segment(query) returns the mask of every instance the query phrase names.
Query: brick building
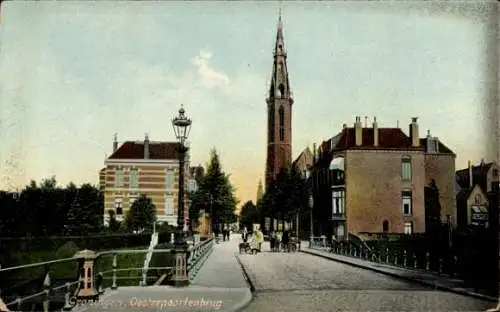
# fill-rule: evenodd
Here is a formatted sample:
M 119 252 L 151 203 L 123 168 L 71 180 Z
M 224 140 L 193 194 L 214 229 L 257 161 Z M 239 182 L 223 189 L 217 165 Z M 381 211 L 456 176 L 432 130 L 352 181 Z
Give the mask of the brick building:
M 114 210 L 118 220 L 122 220 L 132 204 L 140 195 L 144 194 L 150 198 L 156 207 L 157 217 L 158 222 L 167 222 L 171 225 L 177 226 L 178 196 L 179 155 L 177 151 L 178 142 L 160 142 L 150 141 L 146 134 L 144 141 L 125 141 L 119 147 L 116 137 L 113 146 L 113 153 L 105 161 L 105 167 L 100 172 L 105 171 L 104 206 L 104 218 L 106 224 L 109 217 L 108 210 Z M 186 153 L 186 161 L 185 194 L 187 194 L 188 188 L 192 183 L 189 167 L 189 155 Z M 188 217 L 188 200 L 187 195 L 184 208 L 186 222 Z
M 400 128 L 379 128 L 375 118 L 371 127 L 361 125 L 360 117 L 356 117 L 354 127 L 348 127 L 344 124 L 342 131 L 330 139 L 323 142 L 315 152 L 311 178 L 314 197 L 315 234 L 330 234 L 340 238 L 346 238 L 348 233 L 363 234 L 384 233 L 424 233 L 426 228 L 426 221 L 424 195 L 424 188 L 434 181 L 440 192 L 441 211 L 439 213 L 443 222 L 447 220 L 456 225 L 456 207 L 454 197 L 455 154 L 437 138 L 431 136 L 429 131 L 426 138 L 419 138 L 417 118 L 412 118 L 407 136 Z
M 292 108 L 293 100 L 290 85 L 287 64 L 287 54 L 285 49 L 283 31 L 283 25 L 280 14 L 279 18 L 275 46 L 270 88 L 266 101 L 267 105 L 268 122 L 267 126 L 268 130 L 267 145 L 266 172 L 266 189 L 273 180 L 274 180 L 282 167 L 291 167 L 292 161 Z

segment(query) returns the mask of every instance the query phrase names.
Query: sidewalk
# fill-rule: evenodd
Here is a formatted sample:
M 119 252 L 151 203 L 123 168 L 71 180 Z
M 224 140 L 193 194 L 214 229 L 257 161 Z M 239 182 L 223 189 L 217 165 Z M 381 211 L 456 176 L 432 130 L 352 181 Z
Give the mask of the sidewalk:
M 240 288 L 249 288 L 241 267 L 238 262 L 236 256 L 238 252 L 238 247 L 240 240 L 238 234 L 232 234 L 229 241 L 221 242 L 214 244 L 214 249 L 213 251 L 194 278 L 191 283 L 193 285 L 209 287 Z
M 408 280 L 413 282 L 417 282 L 440 290 L 447 291 L 463 295 L 471 296 L 477 298 L 494 302 L 498 301 L 499 299 L 478 293 L 471 289 L 463 287 L 463 281 L 444 275 L 439 275 L 435 273 L 398 267 L 369 261 L 352 257 L 334 254 L 324 250 L 312 249 L 308 247 L 308 242 L 302 242 L 302 252 L 318 256 L 350 265 L 399 278 Z

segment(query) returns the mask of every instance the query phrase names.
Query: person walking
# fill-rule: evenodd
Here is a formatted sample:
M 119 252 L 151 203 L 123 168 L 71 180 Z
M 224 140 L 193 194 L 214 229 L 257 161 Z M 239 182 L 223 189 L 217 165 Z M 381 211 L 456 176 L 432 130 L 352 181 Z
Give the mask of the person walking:
M 248 240 L 248 231 L 246 227 L 244 227 L 242 235 L 243 241 L 244 242 L 246 243 Z
M 279 247 L 281 247 L 282 239 L 282 233 L 281 231 L 277 231 L 276 238 L 276 251 L 278 251 L 279 252 L 281 248 Z
M 275 251 L 276 241 L 276 233 L 273 231 L 271 231 L 270 234 L 270 246 L 271 252 L 274 252 Z
M 288 229 L 287 231 L 286 229 L 283 233 L 282 239 L 282 243 L 284 251 L 287 252 L 288 252 L 289 235 Z

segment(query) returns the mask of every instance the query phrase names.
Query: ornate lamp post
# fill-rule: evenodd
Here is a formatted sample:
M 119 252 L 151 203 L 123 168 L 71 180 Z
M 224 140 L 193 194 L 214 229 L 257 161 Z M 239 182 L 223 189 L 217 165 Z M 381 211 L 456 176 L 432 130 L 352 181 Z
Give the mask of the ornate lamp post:
M 178 141 L 179 167 L 179 174 L 178 209 L 177 231 L 175 238 L 173 251 L 175 260 L 175 269 L 172 278 L 174 286 L 187 286 L 189 283 L 187 272 L 187 260 L 188 246 L 184 236 L 183 228 L 184 226 L 184 178 L 185 156 L 188 149 L 185 145 L 185 142 L 189 134 L 192 121 L 185 116 L 185 111 L 181 105 L 178 116 L 172 119 L 172 123 L 176 137 Z

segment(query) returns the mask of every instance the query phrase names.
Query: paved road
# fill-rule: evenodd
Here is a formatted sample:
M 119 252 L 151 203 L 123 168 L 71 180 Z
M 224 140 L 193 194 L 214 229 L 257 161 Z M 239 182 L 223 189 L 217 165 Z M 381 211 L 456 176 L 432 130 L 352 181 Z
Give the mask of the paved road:
M 276 253 L 264 252 L 255 256 L 242 254 L 240 258 L 256 290 L 255 298 L 245 311 L 250 312 L 280 311 L 278 312 L 307 311 L 441 311 L 483 311 L 492 307 L 491 303 L 468 297 L 434 290 L 415 284 L 315 256 L 302 253 Z

